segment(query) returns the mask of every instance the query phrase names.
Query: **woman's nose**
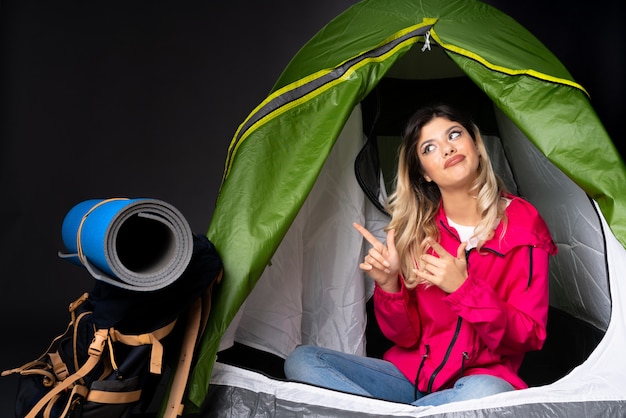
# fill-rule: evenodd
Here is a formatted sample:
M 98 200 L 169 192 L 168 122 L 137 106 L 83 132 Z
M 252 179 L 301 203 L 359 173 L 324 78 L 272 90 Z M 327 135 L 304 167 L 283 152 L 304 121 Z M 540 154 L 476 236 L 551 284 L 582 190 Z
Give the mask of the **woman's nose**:
M 447 156 L 453 154 L 456 150 L 452 144 L 447 144 L 447 145 L 444 149 L 444 156 Z

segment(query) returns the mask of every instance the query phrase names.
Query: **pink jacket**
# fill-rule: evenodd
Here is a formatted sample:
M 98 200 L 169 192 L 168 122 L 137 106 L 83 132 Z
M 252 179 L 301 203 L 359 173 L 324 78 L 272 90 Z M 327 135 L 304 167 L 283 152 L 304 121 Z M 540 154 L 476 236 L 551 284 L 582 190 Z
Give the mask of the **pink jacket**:
M 492 239 L 485 243 L 480 253 L 475 249 L 468 251 L 468 279 L 455 293 L 447 294 L 435 286 L 419 286 L 411 291 L 403 287 L 398 293 L 388 293 L 376 286 L 374 297 L 375 314 L 382 332 L 395 345 L 385 353 L 384 358 L 396 365 L 409 380 L 415 383 L 421 392 L 428 393 L 451 387 L 459 377 L 476 374 L 489 374 L 505 379 L 517 389 L 528 387 L 517 374 L 525 352 L 541 349 L 546 337 L 546 325 L 549 301 L 548 284 L 548 258 L 557 252 L 546 224 L 533 206 L 521 198 L 508 196 L 512 200 L 506 211 L 508 219 L 505 236 L 500 240 L 503 223 L 498 226 Z M 460 241 L 456 230 L 449 225 L 442 206 L 436 218 L 441 232 L 440 244 L 455 257 Z

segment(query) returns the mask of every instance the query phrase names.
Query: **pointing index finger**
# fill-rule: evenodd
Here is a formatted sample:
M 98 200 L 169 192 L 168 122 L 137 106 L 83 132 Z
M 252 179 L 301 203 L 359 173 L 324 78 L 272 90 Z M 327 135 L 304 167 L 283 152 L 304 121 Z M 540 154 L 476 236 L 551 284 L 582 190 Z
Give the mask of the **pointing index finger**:
M 361 225 L 357 223 L 353 223 L 354 228 L 373 246 L 378 249 L 382 246 L 382 243 L 369 231 L 364 227 Z

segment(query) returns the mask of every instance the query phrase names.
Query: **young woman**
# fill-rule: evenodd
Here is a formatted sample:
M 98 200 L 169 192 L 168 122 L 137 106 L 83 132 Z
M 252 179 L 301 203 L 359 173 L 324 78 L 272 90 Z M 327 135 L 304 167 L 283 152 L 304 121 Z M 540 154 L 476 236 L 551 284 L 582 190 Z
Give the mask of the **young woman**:
M 395 344 L 381 359 L 363 357 L 312 346 L 300 346 L 285 360 L 286 378 L 362 395 L 417 405 L 434 405 L 476 398 L 527 387 L 517 373 L 526 351 L 540 350 L 545 340 L 548 305 L 548 258 L 557 252 L 547 226 L 534 207 L 523 199 L 509 194 L 494 172 L 479 131 L 474 123 L 456 110 L 444 105 L 419 109 L 406 126 L 400 151 L 396 187 L 388 202 L 391 219 L 384 244 L 361 225 L 353 225 L 372 246 L 360 266 L 375 282 L 374 303 L 376 317 L 383 334 Z

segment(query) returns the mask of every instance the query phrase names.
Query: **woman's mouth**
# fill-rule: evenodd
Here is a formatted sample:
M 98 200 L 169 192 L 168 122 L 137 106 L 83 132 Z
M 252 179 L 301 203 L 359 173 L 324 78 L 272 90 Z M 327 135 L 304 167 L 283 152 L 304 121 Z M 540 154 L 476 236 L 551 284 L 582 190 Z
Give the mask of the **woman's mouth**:
M 444 164 L 444 168 L 448 168 L 462 161 L 465 157 L 461 155 L 455 155 L 457 156 L 450 157 Z

